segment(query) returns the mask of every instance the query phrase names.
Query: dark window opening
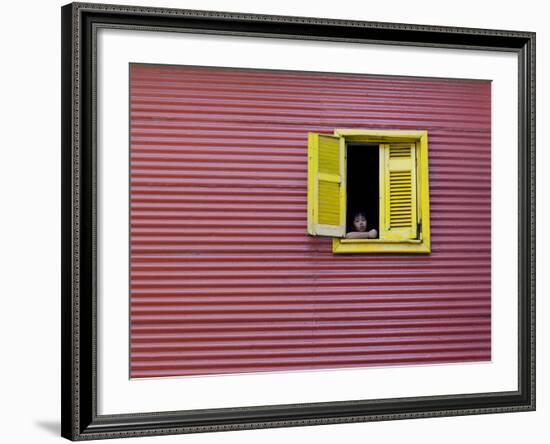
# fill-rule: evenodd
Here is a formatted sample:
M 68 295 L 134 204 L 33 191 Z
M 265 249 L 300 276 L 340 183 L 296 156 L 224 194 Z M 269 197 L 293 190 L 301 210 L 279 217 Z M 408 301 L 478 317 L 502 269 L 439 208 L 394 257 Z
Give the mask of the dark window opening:
M 378 144 L 347 144 L 347 212 L 346 216 L 347 226 L 346 228 L 347 232 L 356 231 L 353 225 L 353 220 L 355 215 L 360 212 L 366 214 L 367 224 L 367 230 L 376 229 L 379 234 L 379 151 Z

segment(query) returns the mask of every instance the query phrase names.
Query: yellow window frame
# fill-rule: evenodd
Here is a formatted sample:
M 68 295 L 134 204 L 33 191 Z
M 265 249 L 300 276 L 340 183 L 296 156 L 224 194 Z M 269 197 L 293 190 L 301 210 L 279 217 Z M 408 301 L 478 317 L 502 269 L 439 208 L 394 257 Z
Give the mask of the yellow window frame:
M 420 228 L 417 238 L 411 239 L 393 239 L 389 238 L 369 239 L 355 239 L 333 238 L 332 249 L 334 253 L 430 253 L 431 249 L 430 236 L 430 215 L 429 192 L 428 159 L 428 131 L 385 130 L 335 129 L 333 134 L 343 138 L 345 142 L 376 143 L 380 146 L 395 143 L 407 143 L 414 144 L 416 176 L 415 198 L 416 202 L 416 218 Z M 381 206 L 381 223 L 386 211 L 387 200 L 382 199 Z M 346 208 L 347 193 L 341 193 L 341 207 Z M 384 185 L 381 181 L 381 190 Z

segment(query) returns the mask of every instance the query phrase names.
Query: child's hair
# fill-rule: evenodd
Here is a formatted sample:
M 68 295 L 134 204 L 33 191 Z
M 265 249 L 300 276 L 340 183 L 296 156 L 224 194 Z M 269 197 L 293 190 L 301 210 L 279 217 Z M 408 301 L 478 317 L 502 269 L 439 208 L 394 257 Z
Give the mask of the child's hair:
M 353 213 L 353 217 L 352 220 L 354 220 L 356 218 L 361 216 L 367 219 L 366 214 L 366 212 L 362 211 L 357 211 Z

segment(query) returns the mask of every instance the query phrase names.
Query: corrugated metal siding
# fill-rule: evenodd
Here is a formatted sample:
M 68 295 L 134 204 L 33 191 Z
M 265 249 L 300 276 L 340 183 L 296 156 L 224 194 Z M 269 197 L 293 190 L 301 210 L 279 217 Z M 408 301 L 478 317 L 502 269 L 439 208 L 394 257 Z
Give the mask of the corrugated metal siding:
M 491 259 L 490 82 L 210 68 L 131 65 L 131 378 L 403 364 L 485 361 L 491 359 Z M 429 151 L 432 251 L 430 255 L 383 254 L 333 255 L 330 239 L 306 235 L 307 131 L 331 133 L 335 127 L 425 129 L 429 130 Z

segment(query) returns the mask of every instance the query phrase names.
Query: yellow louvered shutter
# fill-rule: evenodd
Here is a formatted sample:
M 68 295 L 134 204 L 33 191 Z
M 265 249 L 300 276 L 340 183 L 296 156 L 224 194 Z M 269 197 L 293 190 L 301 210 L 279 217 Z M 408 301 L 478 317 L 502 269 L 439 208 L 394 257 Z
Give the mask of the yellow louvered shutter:
M 309 133 L 308 140 L 308 233 L 312 235 L 320 235 L 336 237 L 343 237 L 345 233 L 345 149 L 343 137 L 313 133 Z
M 413 239 L 417 237 L 417 212 L 415 143 L 396 143 L 394 144 L 384 144 L 380 145 L 382 158 L 380 179 L 381 201 L 381 216 L 380 237 L 389 240 L 398 240 Z

